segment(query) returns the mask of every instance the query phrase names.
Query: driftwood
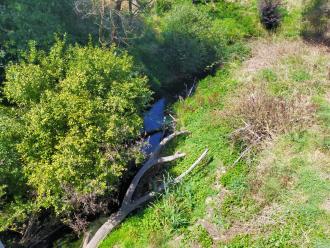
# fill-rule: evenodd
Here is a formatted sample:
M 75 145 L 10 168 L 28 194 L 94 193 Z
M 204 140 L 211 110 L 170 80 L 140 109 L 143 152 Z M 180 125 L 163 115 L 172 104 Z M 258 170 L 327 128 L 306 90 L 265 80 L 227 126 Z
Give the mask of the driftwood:
M 123 200 L 120 208 L 117 212 L 112 214 L 104 224 L 99 228 L 91 239 L 85 236 L 83 247 L 88 248 L 97 248 L 101 241 L 116 227 L 133 211 L 143 204 L 151 200 L 155 196 L 159 193 L 163 191 L 167 186 L 178 183 L 200 163 L 205 157 L 207 155 L 208 149 L 206 149 L 203 153 L 186 171 L 176 178 L 170 181 L 159 186 L 154 192 L 150 192 L 143 196 L 137 199 L 133 199 L 134 193 L 141 179 L 147 171 L 156 165 L 166 163 L 177 159 L 185 156 L 185 153 L 177 153 L 171 156 L 159 158 L 160 154 L 162 150 L 168 142 L 175 138 L 176 136 L 189 133 L 186 131 L 179 131 L 174 133 L 163 139 L 147 161 L 140 169 L 133 179 L 130 185 L 127 190 Z

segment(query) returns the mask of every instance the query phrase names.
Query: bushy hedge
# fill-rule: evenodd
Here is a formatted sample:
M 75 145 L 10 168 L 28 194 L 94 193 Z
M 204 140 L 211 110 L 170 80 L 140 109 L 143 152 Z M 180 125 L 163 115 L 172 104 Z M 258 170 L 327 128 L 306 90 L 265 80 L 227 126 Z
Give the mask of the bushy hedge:
M 85 47 L 75 46 L 67 46 L 65 42 L 58 40 L 48 53 L 36 49 L 32 43 L 30 50 L 19 64 L 12 64 L 7 68 L 4 94 L 14 106 L 14 117 L 5 121 L 1 121 L 0 149 L 1 161 L 0 190 L 3 200 L 16 197 L 15 189 L 27 194 L 18 203 L 23 201 L 25 207 L 19 207 L 14 211 L 26 214 L 30 211 L 37 211 L 41 209 L 51 209 L 62 218 L 71 218 L 70 214 L 85 204 L 93 206 L 93 201 L 107 194 L 108 201 L 116 201 L 115 197 L 121 177 L 130 162 L 141 158 L 139 148 L 135 143 L 142 125 L 141 115 L 151 98 L 151 92 L 148 88 L 146 79 L 135 71 L 131 57 L 113 47 L 109 49 L 98 48 L 91 45 Z M 0 215 L 0 231 L 5 229 L 13 220 L 7 216 L 16 214 L 12 212 L 15 207 L 11 207 L 11 213 Z M 15 188 L 16 173 L 23 173 L 24 183 L 30 188 L 29 192 L 24 192 L 26 188 Z
M 162 87 L 171 88 L 171 87 L 178 88 L 176 85 L 171 85 L 174 81 L 177 84 L 182 84 L 184 80 L 189 79 L 194 75 L 202 73 L 208 67 L 221 60 L 221 48 L 223 45 L 219 33 L 213 32 L 211 19 L 206 13 L 197 9 L 196 7 L 188 5 L 180 5 L 175 7 L 167 14 L 163 20 L 162 33 L 162 41 L 160 49 L 161 53 L 161 61 L 165 66 L 163 74 L 166 73 L 165 77 L 161 79 Z

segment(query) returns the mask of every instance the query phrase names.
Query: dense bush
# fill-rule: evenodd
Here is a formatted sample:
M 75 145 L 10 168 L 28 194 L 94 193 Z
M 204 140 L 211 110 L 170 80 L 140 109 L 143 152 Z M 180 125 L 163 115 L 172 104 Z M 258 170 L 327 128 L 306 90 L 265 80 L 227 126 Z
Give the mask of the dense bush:
M 58 40 L 48 53 L 36 49 L 32 43 L 30 50 L 19 64 L 13 64 L 7 67 L 4 94 L 12 104 L 17 105 L 16 114 L 19 118 L 21 127 L 11 121 L 0 122 L 2 131 L 0 138 L 0 154 L 8 153 L 9 157 L 1 160 L 5 168 L 15 168 L 21 163 L 22 171 L 27 185 L 31 188 L 26 203 L 31 211 L 37 211 L 42 208 L 54 210 L 56 214 L 62 218 L 70 218 L 72 213 L 83 205 L 85 210 L 106 193 L 108 201 L 116 201 L 115 195 L 121 178 L 130 161 L 138 160 L 141 156 L 138 147 L 135 143 L 142 125 L 141 115 L 150 100 L 151 94 L 147 86 L 147 80 L 134 71 L 132 58 L 113 47 L 109 49 L 96 48 L 91 45 L 86 47 L 74 46 L 66 46 L 65 42 Z M 18 171 L 7 169 L 5 178 L 15 178 Z M 9 223 L 5 215 L 0 215 L 2 225 L 0 230 L 4 230 Z M 2 194 L 3 195 L 11 182 L 4 182 L 0 174 Z M 21 207 L 16 211 L 22 211 Z
M 305 9 L 303 13 L 303 28 L 302 33 L 305 38 L 310 39 L 317 41 L 323 42 L 329 46 L 330 46 L 330 5 L 329 1 L 325 0 L 311 0 L 307 1 Z
M 172 82 L 181 83 L 185 79 L 189 78 L 194 75 L 201 73 L 209 66 L 219 61 L 221 57 L 220 53 L 222 44 L 217 33 L 212 32 L 212 23 L 207 14 L 193 6 L 185 5 L 179 5 L 166 15 L 163 21 L 162 36 L 163 34 L 163 41 L 161 45 L 162 61 L 166 66 L 165 71 L 167 76 L 162 81 L 163 87 L 169 87 Z
M 245 38 L 257 35 L 260 29 L 258 14 L 251 4 L 245 6 L 238 3 L 232 3 L 220 1 L 214 1 L 214 4 L 192 4 L 192 1 L 184 0 L 177 1 L 169 0 L 156 1 L 155 8 L 157 15 L 152 15 L 146 18 L 149 24 L 149 28 L 143 37 L 135 41 L 131 51 L 134 56 L 139 59 L 153 83 L 154 90 L 162 94 L 166 93 L 171 95 L 181 93 L 181 91 L 194 82 L 194 78 L 203 76 L 210 72 L 212 67 L 225 61 L 228 55 L 239 50 Z
M 22 196 L 21 190 L 23 189 L 24 181 L 24 177 L 20 161 L 20 157 L 18 152 L 16 146 L 19 143 L 22 136 L 23 127 L 22 125 L 11 110 L 0 106 L 0 211 L 6 201 L 8 202 L 18 197 Z
M 191 4 L 180 4 L 172 7 L 170 11 L 166 12 L 160 21 L 159 26 L 160 33 L 157 34 L 154 29 L 149 29 L 142 39 L 136 41 L 133 53 L 139 58 L 146 69 L 147 73 L 152 78 L 156 85 L 161 88 L 161 92 L 178 92 L 183 89 L 185 82 L 190 81 L 195 76 L 204 72 L 207 67 L 212 65 L 220 60 L 221 54 L 222 41 L 219 37 L 219 32 L 215 33 L 212 29 L 212 23 L 210 18 L 205 11 L 199 9 Z
M 0 5 L 0 38 L 2 45 L 12 48 L 16 47 L 21 49 L 26 47 L 28 39 L 37 41 L 39 45 L 43 46 L 50 45 L 53 41 L 53 34 L 59 32 L 68 32 L 75 41 L 86 41 L 88 33 L 94 32 L 95 28 L 91 23 L 86 20 L 82 20 L 74 13 L 73 6 L 73 0 L 61 0 L 57 1 L 41 0 L 3 0 Z
M 282 15 L 281 14 L 281 1 L 279 0 L 261 0 L 260 3 L 260 16 L 261 22 L 267 30 L 274 30 L 278 28 L 281 22 Z
M 54 33 L 68 33 L 73 42 L 86 43 L 88 39 L 88 34 L 97 34 L 97 27 L 90 20 L 86 19 L 83 20 L 77 16 L 73 9 L 73 0 L 59 0 L 55 1 L 49 0 L 2 0 L 0 3 L 0 87 L 4 76 L 4 67 L 9 61 L 18 59 L 21 50 L 26 49 L 29 40 L 36 40 L 40 48 L 48 49 L 54 41 Z

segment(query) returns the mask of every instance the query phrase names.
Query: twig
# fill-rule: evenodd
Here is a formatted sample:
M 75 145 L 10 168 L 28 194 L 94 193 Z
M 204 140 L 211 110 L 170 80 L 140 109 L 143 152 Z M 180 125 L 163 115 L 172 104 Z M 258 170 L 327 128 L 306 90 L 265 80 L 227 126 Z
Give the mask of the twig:
M 168 185 L 173 185 L 178 183 L 182 181 L 184 177 L 188 175 L 205 157 L 208 152 L 207 148 L 203 153 L 193 164 L 189 169 L 184 172 L 179 176 L 169 183 L 163 184 L 158 188 L 156 192 L 151 192 L 134 201 L 127 205 L 121 207 L 118 212 L 112 214 L 106 222 L 100 227 L 92 238 L 86 246 L 86 248 L 97 248 L 100 242 L 116 227 L 133 211 L 141 205 L 149 201 L 159 193 L 163 191 Z
M 245 149 L 235 161 L 232 165 L 233 168 L 247 153 L 253 148 L 253 147 L 257 145 L 261 138 L 260 136 L 256 141 L 256 142 L 251 145 Z

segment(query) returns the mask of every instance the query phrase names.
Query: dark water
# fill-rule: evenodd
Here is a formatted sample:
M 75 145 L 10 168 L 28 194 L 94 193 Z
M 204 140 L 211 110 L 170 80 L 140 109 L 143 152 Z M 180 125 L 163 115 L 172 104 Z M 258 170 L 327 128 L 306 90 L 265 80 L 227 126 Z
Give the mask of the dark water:
M 145 138 L 145 142 L 148 144 L 143 147 L 143 153 L 144 151 L 147 155 L 148 154 L 152 153 L 157 146 L 159 144 L 163 137 L 163 128 L 165 120 L 165 115 L 166 99 L 162 98 L 152 105 L 151 109 L 144 115 L 144 126 L 143 128 L 145 133 L 150 134 Z

